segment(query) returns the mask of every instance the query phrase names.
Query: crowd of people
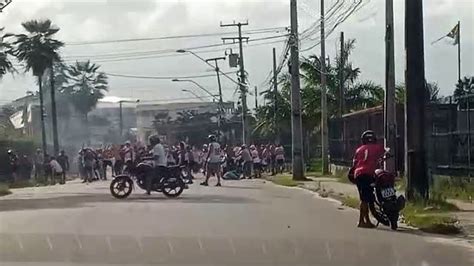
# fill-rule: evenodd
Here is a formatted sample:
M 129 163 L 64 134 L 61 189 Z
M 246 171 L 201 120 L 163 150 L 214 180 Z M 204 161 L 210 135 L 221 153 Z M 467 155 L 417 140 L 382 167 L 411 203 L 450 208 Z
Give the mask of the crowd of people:
M 201 172 L 206 176 L 217 176 L 219 179 L 218 184 L 220 184 L 220 178 L 231 172 L 239 178 L 260 178 L 263 172 L 274 174 L 283 172 L 285 165 L 285 152 L 282 145 L 265 144 L 257 145 L 238 145 L 234 146 L 228 145 L 221 146 L 218 142 L 215 136 L 210 136 L 209 143 L 203 145 L 199 147 L 187 143 L 183 141 L 172 145 L 160 142 L 163 147 L 164 154 L 162 159 L 167 166 L 178 165 L 183 166 L 189 179 L 194 179 L 193 174 Z M 153 152 L 154 145 L 151 144 L 147 146 L 139 142 L 132 143 L 128 141 L 121 145 L 110 145 L 105 147 L 93 149 L 89 147 L 83 148 L 79 151 L 78 162 L 79 173 L 84 182 L 90 182 L 96 180 L 107 180 L 107 174 L 109 171 L 113 175 L 119 175 L 126 172 L 137 164 L 145 157 L 149 157 Z M 202 186 L 208 183 L 203 181 Z
M 10 170 L 13 181 L 28 180 L 33 176 L 37 181 L 45 183 L 53 183 L 59 182 L 60 184 L 64 184 L 66 180 L 66 173 L 70 170 L 69 159 L 64 150 L 62 150 L 57 156 L 51 156 L 48 154 L 44 154 L 41 149 L 37 149 L 36 152 L 32 158 L 26 154 L 19 154 L 10 148 L 7 152 L 8 156 Z

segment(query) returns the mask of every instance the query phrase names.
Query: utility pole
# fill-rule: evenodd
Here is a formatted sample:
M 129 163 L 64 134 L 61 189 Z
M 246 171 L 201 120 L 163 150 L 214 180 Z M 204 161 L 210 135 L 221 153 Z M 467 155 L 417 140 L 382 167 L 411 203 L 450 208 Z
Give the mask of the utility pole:
M 227 58 L 223 57 L 218 57 L 214 58 L 206 59 L 206 62 L 213 61 L 215 62 L 215 68 L 217 79 L 218 84 L 219 98 L 218 125 L 219 132 L 218 137 L 220 137 L 221 131 L 222 119 L 223 101 L 222 94 L 222 90 L 219 72 L 220 72 L 219 66 L 218 65 L 218 61 L 220 60 L 224 60 Z
M 291 91 L 292 133 L 292 153 L 293 175 L 293 180 L 304 180 L 303 144 L 301 109 L 300 81 L 299 68 L 300 65 L 299 60 L 299 46 L 298 31 L 297 8 L 297 0 L 290 0 L 290 7 L 291 31 L 290 37 L 291 55 L 290 64 L 291 86 Z
M 56 108 L 55 91 L 55 85 L 54 68 L 54 64 L 51 64 L 50 73 L 50 87 L 51 107 L 52 119 L 53 139 L 54 155 L 52 156 L 58 156 L 59 152 L 58 130 L 57 125 L 57 112 Z
M 122 107 L 123 101 L 119 101 L 119 128 L 120 136 L 122 139 L 123 135 L 123 111 Z
M 327 106 L 326 83 L 326 66 L 325 43 L 325 19 L 324 0 L 321 0 L 321 54 L 320 60 L 321 62 L 321 139 L 322 167 L 322 174 L 329 174 L 328 146 L 328 139 L 327 116 Z
M 345 80 L 344 73 L 345 62 L 344 41 L 344 32 L 340 32 L 340 47 L 339 78 L 339 106 L 338 117 L 341 118 L 344 113 L 345 106 L 344 87 L 344 78 Z
M 405 117 L 405 143 L 406 161 L 407 187 L 406 196 L 410 201 L 419 197 L 427 199 L 429 195 L 429 187 L 426 163 L 425 144 L 425 112 L 426 98 L 424 60 L 423 4 L 423 0 L 405 0 L 405 41 L 406 63 L 405 80 L 406 84 Z
M 278 88 L 277 75 L 277 71 L 276 52 L 276 48 L 273 48 L 273 84 L 274 100 L 273 98 L 274 104 L 273 108 L 274 110 L 274 122 L 275 130 L 274 128 L 276 138 L 275 139 L 275 143 L 279 143 L 280 138 L 279 137 L 279 127 L 277 123 L 277 114 L 278 110 L 277 101 Z
M 458 21 L 458 38 L 457 42 L 458 54 L 458 81 L 461 81 L 461 32 L 460 21 Z
M 386 0 L 386 25 L 385 48 L 385 92 L 384 115 L 384 143 L 385 147 L 390 149 L 393 155 L 397 154 L 396 147 L 396 135 L 397 131 L 396 120 L 395 85 L 395 62 L 394 39 L 394 23 L 393 0 Z M 396 172 L 395 156 L 385 161 L 385 169 L 391 172 Z
M 41 124 L 42 140 L 43 158 L 46 158 L 47 152 L 47 145 L 46 136 L 45 121 L 44 102 L 42 80 L 42 75 L 39 75 L 38 78 L 39 92 L 40 108 Z
M 246 96 L 247 90 L 246 79 L 246 75 L 244 66 L 243 43 L 242 41 L 244 40 L 248 41 L 249 37 L 242 37 L 242 26 L 247 26 L 249 22 L 241 23 L 243 22 L 235 23 L 236 22 L 229 24 L 220 24 L 221 27 L 238 27 L 238 37 L 225 37 L 221 39 L 225 42 L 227 40 L 232 40 L 235 44 L 235 40 L 238 40 L 239 44 L 239 49 L 240 57 L 239 55 L 240 74 L 240 78 L 239 83 L 242 100 L 242 125 L 243 133 L 242 138 L 243 144 L 249 143 L 247 121 L 247 100 Z
M 256 85 L 254 89 L 255 91 L 254 90 L 255 96 L 255 110 L 257 110 L 258 106 L 258 89 Z

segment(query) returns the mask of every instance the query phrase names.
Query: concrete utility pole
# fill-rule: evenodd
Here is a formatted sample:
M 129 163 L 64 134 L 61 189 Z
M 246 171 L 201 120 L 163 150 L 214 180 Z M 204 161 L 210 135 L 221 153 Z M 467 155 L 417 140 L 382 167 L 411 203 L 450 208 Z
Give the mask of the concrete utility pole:
M 227 58 L 223 57 L 218 57 L 214 58 L 206 59 L 206 62 L 213 61 L 215 62 L 215 69 L 217 77 L 218 86 L 219 94 L 219 102 L 218 121 L 219 137 L 220 135 L 222 120 L 223 101 L 222 94 L 222 90 L 219 72 L 220 72 L 219 66 L 218 65 L 218 61 L 220 60 L 224 60 Z
M 45 121 L 44 102 L 42 78 L 42 75 L 41 75 L 39 76 L 38 77 L 39 92 L 40 108 L 40 115 L 42 138 L 42 144 L 43 154 L 43 158 L 46 158 L 47 152 L 47 145 L 46 134 Z
M 324 0 L 321 0 L 321 55 L 320 59 L 321 63 L 321 138 L 322 166 L 322 174 L 329 174 L 328 142 L 327 109 L 326 81 L 326 66 L 325 43 L 325 19 Z
M 258 89 L 256 85 L 254 89 L 255 91 L 255 110 L 259 109 L 258 108 Z
M 58 138 L 57 117 L 56 105 L 55 92 L 55 85 L 54 68 L 54 64 L 52 64 L 50 68 L 50 89 L 51 105 L 51 109 L 53 137 L 53 145 L 54 155 L 52 156 L 58 156 L 59 154 L 59 142 Z
M 345 77 L 344 76 L 345 58 L 344 53 L 345 53 L 344 48 L 344 32 L 341 32 L 340 39 L 340 48 L 339 77 L 339 106 L 338 117 L 341 118 L 344 113 L 345 105 L 344 81 Z
M 239 84 L 241 93 L 242 101 L 242 126 L 243 130 L 242 135 L 243 133 L 242 139 L 243 143 L 249 143 L 248 129 L 247 124 L 247 100 L 246 95 L 247 91 L 246 80 L 246 75 L 244 65 L 243 44 L 243 40 L 248 41 L 249 37 L 242 37 L 242 26 L 247 26 L 249 22 L 241 23 L 242 22 L 236 23 L 235 22 L 230 24 L 223 24 L 221 23 L 220 27 L 238 27 L 238 37 L 226 37 L 222 38 L 223 41 L 230 40 L 234 42 L 238 39 L 239 45 L 239 51 L 240 55 L 239 57 L 240 73 L 240 77 Z
M 301 180 L 305 179 L 304 173 L 303 150 L 302 120 L 301 115 L 301 105 L 300 84 L 299 65 L 300 67 L 299 58 L 299 46 L 298 31 L 297 8 L 297 0 L 290 0 L 290 7 L 291 31 L 290 39 L 291 53 L 290 65 L 291 83 L 291 91 L 292 131 L 292 153 L 293 175 L 293 180 Z
M 428 198 L 429 187 L 426 163 L 425 144 L 425 112 L 426 98 L 424 60 L 424 42 L 423 19 L 423 0 L 405 0 L 405 41 L 406 63 L 405 80 L 406 84 L 405 117 L 405 140 L 407 187 L 406 196 L 410 200 L 420 197 L 424 199 Z
M 397 132 L 396 119 L 395 85 L 395 63 L 394 40 L 394 23 L 393 4 L 393 0 L 386 0 L 386 18 L 385 57 L 386 55 L 385 64 L 385 92 L 384 115 L 384 144 L 386 148 L 390 148 L 391 154 L 396 155 L 396 136 Z M 391 172 L 396 171 L 395 157 L 393 157 L 385 162 L 385 169 Z
M 277 78 L 277 71 L 276 52 L 276 48 L 273 48 L 273 83 L 274 97 L 273 102 L 274 100 L 274 122 L 275 130 L 274 128 L 276 139 L 275 137 L 275 142 L 278 143 L 279 143 L 279 128 L 277 122 L 277 114 L 278 110 L 277 103 L 278 85 Z

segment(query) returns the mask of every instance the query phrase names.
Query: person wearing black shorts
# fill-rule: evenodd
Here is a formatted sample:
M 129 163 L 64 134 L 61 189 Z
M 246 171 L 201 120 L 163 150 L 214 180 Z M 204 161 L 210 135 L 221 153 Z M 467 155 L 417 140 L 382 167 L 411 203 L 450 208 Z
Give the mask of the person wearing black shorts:
M 361 137 L 362 145 L 356 150 L 353 161 L 353 167 L 350 172 L 352 177 L 351 179 L 357 186 L 361 203 L 360 204 L 360 213 L 358 227 L 369 228 L 376 227 L 372 223 L 369 217 L 369 208 L 374 208 L 374 203 L 375 199 L 374 190 L 372 184 L 374 181 L 374 174 L 379 164 L 378 161 L 383 156 L 384 150 L 383 145 L 377 143 L 375 133 L 369 130 L 364 132 Z

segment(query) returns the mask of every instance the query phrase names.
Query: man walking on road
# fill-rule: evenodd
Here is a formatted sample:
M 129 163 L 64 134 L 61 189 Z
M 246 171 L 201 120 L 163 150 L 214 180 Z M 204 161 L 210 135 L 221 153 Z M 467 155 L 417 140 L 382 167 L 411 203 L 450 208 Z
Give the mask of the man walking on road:
M 58 162 L 62 168 L 62 178 L 60 182 L 62 184 L 64 184 L 66 180 L 66 173 L 69 169 L 70 168 L 68 156 L 66 155 L 64 150 L 62 150 L 61 149 L 60 154 L 57 159 Z
M 253 160 L 251 155 L 250 152 L 245 144 L 243 144 L 239 153 L 239 157 L 240 155 L 242 162 L 243 160 L 243 177 L 246 178 L 251 179 L 252 170 Z
M 201 183 L 201 185 L 206 186 L 208 186 L 208 181 L 210 177 L 210 176 L 215 174 L 217 176 L 218 182 L 215 186 L 221 186 L 221 148 L 214 135 L 209 135 L 208 139 L 209 139 L 210 143 L 209 145 L 209 149 L 206 160 L 207 164 L 206 175 L 206 179 L 205 181 Z

